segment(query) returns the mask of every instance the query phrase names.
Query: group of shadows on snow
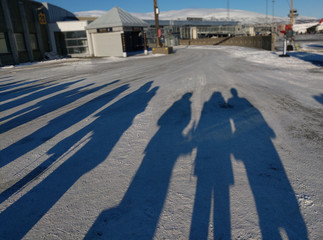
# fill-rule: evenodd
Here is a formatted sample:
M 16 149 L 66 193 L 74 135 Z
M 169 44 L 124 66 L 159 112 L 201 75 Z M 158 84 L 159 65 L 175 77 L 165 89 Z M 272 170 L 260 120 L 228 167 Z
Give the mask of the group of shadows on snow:
M 263 239 L 281 239 L 280 229 L 284 230 L 290 239 L 308 239 L 306 226 L 302 217 L 296 197 L 285 172 L 281 161 L 271 140 L 275 135 L 260 113 L 247 99 L 239 97 L 237 89 L 231 89 L 232 97 L 226 102 L 220 92 L 214 92 L 210 99 L 204 104 L 200 119 L 187 136 L 182 133 L 191 121 L 191 100 L 193 93 L 186 93 L 167 110 L 158 121 L 159 129 L 150 141 L 145 150 L 145 156 L 132 181 L 119 205 L 102 212 L 86 235 L 84 239 L 153 239 L 166 198 L 173 168 L 178 158 L 191 152 L 195 148 L 197 152 L 194 164 L 194 174 L 197 178 L 196 191 L 190 229 L 190 239 L 208 239 L 210 220 L 214 230 L 214 239 L 231 239 L 230 204 L 229 186 L 235 185 L 230 155 L 243 162 L 256 205 L 260 227 Z M 55 204 L 81 176 L 93 169 L 106 159 L 122 135 L 131 125 L 136 116 L 144 111 L 150 101 L 158 91 L 158 87 L 151 88 L 153 82 L 148 82 L 135 91 L 129 94 L 97 113 L 93 122 L 59 142 L 47 152 L 50 157 L 19 181 L 0 194 L 0 204 L 49 168 L 73 146 L 91 132 L 90 140 L 36 186 L 2 212 L 0 216 L 0 239 L 22 239 L 33 227 Z M 4 84 L 0 85 L 5 94 L 1 95 L 1 101 L 16 97 L 18 93 L 26 96 L 0 105 L 2 111 L 62 90 L 63 92 L 40 101 L 34 105 L 1 119 L 14 118 L 1 125 L 0 129 L 2 133 L 73 102 L 89 94 L 117 83 L 117 81 L 99 87 L 91 88 L 87 85 L 69 90 L 68 87 L 82 80 L 60 84 L 45 84 L 43 91 L 39 85 L 8 91 L 11 86 L 17 86 L 24 83 Z M 1 151 L 0 168 L 41 145 L 48 140 L 77 123 L 85 119 L 124 92 L 130 88 L 127 84 L 109 90 L 78 107 L 53 119 L 45 126 L 9 146 Z M 230 120 L 234 122 L 235 130 L 231 129 Z M 322 103 L 322 95 L 315 98 Z M 213 210 L 213 220 L 209 219 Z

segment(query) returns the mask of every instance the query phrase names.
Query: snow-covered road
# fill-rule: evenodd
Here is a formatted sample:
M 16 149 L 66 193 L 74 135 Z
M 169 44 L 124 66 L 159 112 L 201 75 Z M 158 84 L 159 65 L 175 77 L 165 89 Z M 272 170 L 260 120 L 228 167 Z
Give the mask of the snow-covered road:
M 0 239 L 237 239 L 323 239 L 323 191 L 322 186 L 323 158 L 323 80 L 322 55 L 313 53 L 304 56 L 296 53 L 290 58 L 280 58 L 278 53 L 235 47 L 205 47 L 177 47 L 175 54 L 167 56 L 140 56 L 123 59 L 116 58 L 59 60 L 25 66 L 0 69 Z

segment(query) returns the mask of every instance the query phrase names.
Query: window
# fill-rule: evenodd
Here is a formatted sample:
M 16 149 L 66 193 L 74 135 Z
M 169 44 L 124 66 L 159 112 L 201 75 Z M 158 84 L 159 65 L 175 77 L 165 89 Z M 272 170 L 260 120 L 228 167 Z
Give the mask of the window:
M 111 28 L 100 28 L 102 29 L 97 29 L 98 34 L 99 33 L 111 32 L 114 30 Z
M 38 46 L 37 45 L 37 41 L 36 34 L 30 34 L 30 41 L 32 50 L 37 50 Z
M 85 31 L 77 31 L 75 32 L 65 32 L 65 41 L 68 54 L 88 54 L 88 42 L 87 38 L 86 33 Z
M 66 32 L 65 35 L 66 39 L 70 39 L 81 38 L 86 38 L 86 32 L 84 31 L 76 31 L 74 32 Z
M 66 45 L 69 46 L 87 46 L 87 40 L 66 40 Z
M 24 37 L 22 33 L 16 33 L 14 34 L 17 48 L 18 51 L 25 51 L 26 49 L 26 47 L 24 41 Z
M 4 33 L 0 33 L 0 53 L 8 53 L 7 42 L 6 43 L 6 38 Z

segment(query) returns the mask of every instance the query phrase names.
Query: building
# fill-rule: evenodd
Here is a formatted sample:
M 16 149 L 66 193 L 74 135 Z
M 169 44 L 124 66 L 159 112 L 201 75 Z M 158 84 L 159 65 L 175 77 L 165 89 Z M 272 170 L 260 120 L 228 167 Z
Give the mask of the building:
M 88 35 L 89 49 L 91 55 L 96 57 L 113 56 L 126 56 L 132 52 L 141 51 L 145 50 L 145 35 L 143 29 L 147 27 L 147 23 L 140 19 L 131 15 L 131 14 L 117 7 L 115 7 L 109 11 L 104 15 L 100 17 L 91 23 L 86 27 L 87 35 Z
M 89 48 L 89 40 L 88 42 L 89 37 L 85 29 L 89 22 L 90 21 L 59 21 L 49 24 L 49 29 L 50 41 L 52 46 L 52 50 L 59 55 L 63 56 L 78 57 L 87 57 L 91 56 Z
M 45 52 L 50 51 L 50 46 L 48 42 L 47 19 L 45 8 L 41 3 L 27 0 L 0 0 L 0 66 L 24 62 L 42 60 Z
M 216 37 L 220 37 L 234 35 L 241 35 L 243 32 L 243 28 L 239 22 L 231 21 L 218 21 L 204 20 L 201 18 L 187 18 L 187 20 L 160 20 L 159 23 L 162 33 L 162 41 L 168 46 L 173 46 L 179 44 L 179 39 L 195 39 Z M 150 45 L 152 46 L 156 44 L 155 20 L 144 20 L 149 24 L 149 28 L 144 31 L 146 31 L 148 40 Z
M 56 24 L 56 21 L 77 20 L 74 14 L 67 11 L 59 7 L 46 3 L 41 3 L 29 0 L 0 0 L 0 66 L 43 60 L 48 52 L 52 52 L 56 50 L 54 42 L 52 40 L 50 32 L 50 24 Z

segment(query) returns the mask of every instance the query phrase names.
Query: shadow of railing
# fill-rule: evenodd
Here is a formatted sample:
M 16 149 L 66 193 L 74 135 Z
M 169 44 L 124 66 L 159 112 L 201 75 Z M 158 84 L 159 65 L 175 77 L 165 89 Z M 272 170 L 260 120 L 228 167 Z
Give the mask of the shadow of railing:
M 111 151 L 122 135 L 131 125 L 136 115 L 144 111 L 148 103 L 156 93 L 157 88 L 150 90 L 152 82 L 150 82 L 104 109 L 95 115 L 96 120 L 64 140 L 64 144 L 59 143 L 48 152 L 58 157 L 76 143 L 77 140 L 88 134 L 92 134 L 87 143 L 80 149 L 58 167 L 36 186 L 18 200 L 11 205 L 0 214 L 0 237 L 8 236 L 12 239 L 22 239 L 31 229 L 54 205 L 75 182 L 82 176 L 106 160 Z M 108 101 L 113 99 L 107 98 Z

